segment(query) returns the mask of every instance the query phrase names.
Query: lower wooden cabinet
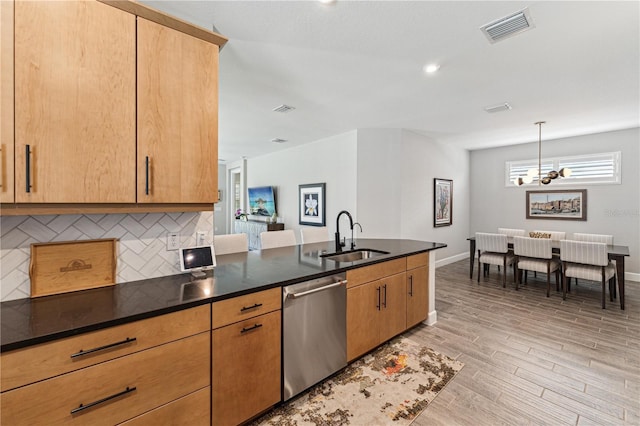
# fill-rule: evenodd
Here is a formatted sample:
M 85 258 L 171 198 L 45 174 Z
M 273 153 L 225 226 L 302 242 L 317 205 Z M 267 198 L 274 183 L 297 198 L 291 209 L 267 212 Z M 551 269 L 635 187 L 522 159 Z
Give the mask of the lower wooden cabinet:
M 426 320 L 428 315 L 428 268 L 429 252 L 407 257 L 407 315 L 406 324 L 408 328 Z
M 223 426 L 240 424 L 276 404 L 281 400 L 281 311 L 277 310 L 217 329 L 212 331 L 212 424 Z
M 114 425 L 173 401 L 187 394 L 210 386 L 209 331 L 69 373 L 2 393 L 2 408 L 0 423 L 4 425 L 67 425 L 71 424 Z
M 171 402 L 121 424 L 124 426 L 144 426 L 148 425 L 159 426 L 173 426 L 177 425 L 200 426 L 207 426 L 211 424 L 210 413 L 210 404 L 211 388 L 207 387 Z
M 350 362 L 387 340 L 402 332 L 406 329 L 406 314 L 407 310 L 405 290 L 406 274 L 403 272 L 368 283 L 347 289 L 347 358 Z

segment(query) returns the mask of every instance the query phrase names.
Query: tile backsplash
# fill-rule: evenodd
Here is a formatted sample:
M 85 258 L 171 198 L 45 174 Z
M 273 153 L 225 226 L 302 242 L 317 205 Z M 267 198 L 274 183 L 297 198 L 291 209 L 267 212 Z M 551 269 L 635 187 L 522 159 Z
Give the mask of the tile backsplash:
M 176 274 L 180 273 L 178 251 L 166 251 L 167 232 L 178 232 L 182 246 L 196 245 L 196 231 L 205 231 L 207 236 L 207 243 L 211 243 L 213 236 L 213 211 L 211 212 L 180 213 L 101 214 L 79 215 L 15 216 L 0 216 L 0 301 L 6 301 L 30 296 L 29 264 L 30 258 L 30 247 L 31 243 L 109 238 L 118 238 L 117 283 Z

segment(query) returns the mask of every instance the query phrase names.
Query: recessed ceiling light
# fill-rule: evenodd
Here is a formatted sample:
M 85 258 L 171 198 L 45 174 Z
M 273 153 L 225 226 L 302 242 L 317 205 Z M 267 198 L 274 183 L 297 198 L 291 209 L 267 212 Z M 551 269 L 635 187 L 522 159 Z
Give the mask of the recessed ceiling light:
M 326 4 L 334 3 L 337 0 L 319 0 L 321 3 Z
M 426 64 L 424 68 L 424 72 L 429 73 L 429 74 L 434 73 L 440 69 L 440 65 L 436 64 Z

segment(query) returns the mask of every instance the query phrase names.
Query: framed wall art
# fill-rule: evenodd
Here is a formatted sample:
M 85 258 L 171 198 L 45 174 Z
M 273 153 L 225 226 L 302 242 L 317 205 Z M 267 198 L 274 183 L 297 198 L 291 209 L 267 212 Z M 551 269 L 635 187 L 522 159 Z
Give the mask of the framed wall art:
M 452 224 L 452 206 L 453 198 L 452 187 L 453 181 L 449 179 L 434 178 L 434 227 L 451 226 Z
M 587 196 L 586 189 L 581 190 L 552 190 L 526 191 L 526 219 L 547 219 L 570 220 L 587 221 Z
M 320 183 L 316 184 L 311 184 L 299 185 L 299 225 L 321 226 L 325 226 L 326 221 L 325 200 L 325 183 Z

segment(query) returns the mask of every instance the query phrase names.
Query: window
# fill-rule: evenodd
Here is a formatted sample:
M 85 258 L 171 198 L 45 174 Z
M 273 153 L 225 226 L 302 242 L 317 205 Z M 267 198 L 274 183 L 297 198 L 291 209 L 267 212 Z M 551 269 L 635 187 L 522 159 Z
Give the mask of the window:
M 541 175 L 546 175 L 549 171 L 554 170 L 558 171 L 563 168 L 569 168 L 572 172 L 571 176 L 564 178 L 559 178 L 553 181 L 553 185 L 608 184 L 621 184 L 621 152 L 614 152 L 547 159 L 542 159 L 541 166 Z M 538 170 L 538 160 L 507 161 L 505 164 L 505 187 L 515 187 L 513 180 L 517 177 L 521 177 L 526 176 L 529 169 L 533 169 Z M 532 183 L 537 185 L 538 177 L 536 172 Z

